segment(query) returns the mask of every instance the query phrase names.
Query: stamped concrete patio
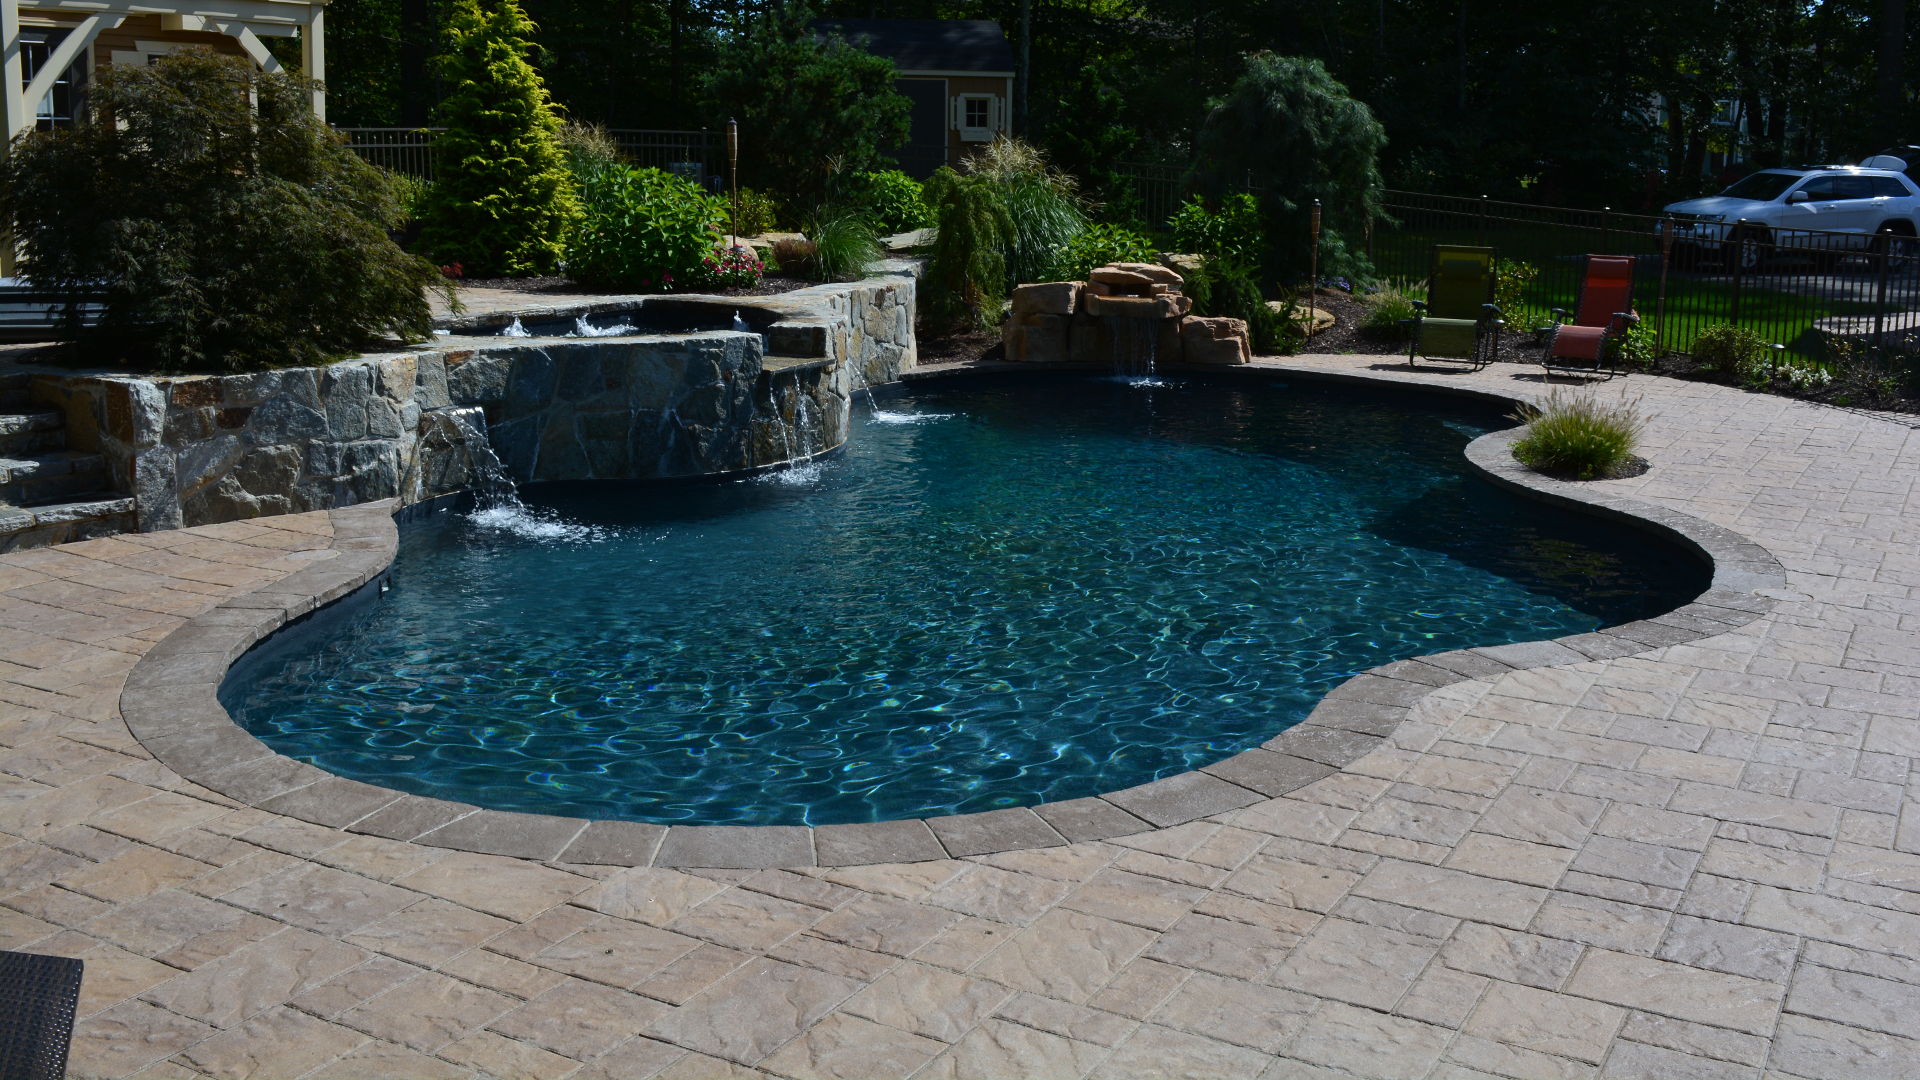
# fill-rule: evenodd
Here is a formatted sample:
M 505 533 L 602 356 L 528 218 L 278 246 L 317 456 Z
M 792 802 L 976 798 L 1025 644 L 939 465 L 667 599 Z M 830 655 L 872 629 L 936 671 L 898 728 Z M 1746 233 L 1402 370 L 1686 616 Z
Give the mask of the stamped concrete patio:
M 1736 629 L 1631 655 L 1492 673 L 1427 692 L 1382 747 L 1287 795 L 1139 835 L 908 864 L 787 870 L 618 868 L 454 851 L 284 818 L 195 786 L 149 754 L 120 717 L 123 686 L 139 659 L 190 618 L 357 550 L 323 513 L 124 537 L 0 557 L 0 947 L 84 957 L 88 969 L 72 1056 L 74 1075 L 166 1077 L 1126 1077 L 1920 1077 L 1920 678 L 1920 433 L 1907 421 L 1672 381 L 1632 378 L 1650 418 L 1647 475 L 1597 488 L 1714 522 L 1764 547 L 1787 571 L 1756 619 Z M 1379 357 L 1290 359 L 1280 365 L 1531 396 L 1534 368 L 1416 375 Z

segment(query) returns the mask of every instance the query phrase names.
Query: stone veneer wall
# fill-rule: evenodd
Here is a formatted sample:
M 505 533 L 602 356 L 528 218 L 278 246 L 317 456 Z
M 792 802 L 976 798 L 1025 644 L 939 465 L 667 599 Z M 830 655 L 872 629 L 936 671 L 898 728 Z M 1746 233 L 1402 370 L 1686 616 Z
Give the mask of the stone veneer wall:
M 580 339 L 450 337 L 404 352 L 366 356 L 323 367 L 293 368 L 233 376 L 147 377 L 38 373 L 32 379 L 33 398 L 66 414 L 71 447 L 104 454 L 117 487 L 135 497 L 138 527 L 148 531 L 336 507 L 396 496 L 410 502 L 467 486 L 469 453 L 458 418 L 483 426 L 517 480 L 689 477 L 751 469 L 835 447 L 846 438 L 849 397 L 857 385 L 892 381 L 914 364 L 914 274 L 904 269 L 849 285 L 831 285 L 719 304 L 754 309 L 769 334 L 723 331 Z

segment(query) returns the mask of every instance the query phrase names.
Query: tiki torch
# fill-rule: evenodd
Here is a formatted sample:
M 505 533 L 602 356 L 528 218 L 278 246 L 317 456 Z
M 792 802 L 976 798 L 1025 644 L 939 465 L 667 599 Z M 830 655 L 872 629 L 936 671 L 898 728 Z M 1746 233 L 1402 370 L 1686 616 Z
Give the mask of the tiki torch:
M 738 124 L 736 119 L 729 119 L 727 127 L 727 139 L 729 166 L 729 184 L 731 196 L 730 245 L 738 245 L 740 241 L 738 230 L 738 195 L 737 174 L 738 152 Z
M 1312 246 L 1310 260 L 1309 305 L 1309 319 L 1305 329 L 1305 336 L 1310 336 L 1313 330 L 1316 311 L 1318 272 L 1317 267 L 1322 225 L 1322 207 L 1320 199 L 1314 199 L 1311 212 L 1311 236 Z

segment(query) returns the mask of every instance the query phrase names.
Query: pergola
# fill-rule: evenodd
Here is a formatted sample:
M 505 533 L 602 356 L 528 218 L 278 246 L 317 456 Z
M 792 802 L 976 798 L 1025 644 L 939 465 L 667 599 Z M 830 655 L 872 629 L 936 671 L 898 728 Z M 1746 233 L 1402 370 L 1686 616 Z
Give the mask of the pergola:
M 157 17 L 159 34 L 210 33 L 225 35 L 266 71 L 279 71 L 282 66 L 263 39 L 271 37 L 299 37 L 304 73 L 315 79 L 324 78 L 324 43 L 323 18 L 327 0 L 0 0 L 0 42 L 4 42 L 4 97 L 8 139 L 33 127 L 38 111 L 60 77 L 106 34 L 119 29 L 130 20 Z M 54 47 L 30 84 L 26 84 L 22 40 L 23 14 L 35 22 L 50 22 L 69 31 Z M 313 94 L 313 111 L 324 120 L 324 94 Z

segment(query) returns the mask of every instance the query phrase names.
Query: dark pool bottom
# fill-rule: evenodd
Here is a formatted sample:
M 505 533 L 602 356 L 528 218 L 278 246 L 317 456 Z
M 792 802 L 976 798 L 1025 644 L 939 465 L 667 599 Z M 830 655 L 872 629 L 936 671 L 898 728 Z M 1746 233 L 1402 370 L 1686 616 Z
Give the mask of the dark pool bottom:
M 1575 633 L 1669 611 L 1705 588 L 1707 568 L 1669 542 L 1513 496 L 1469 475 L 1463 444 L 1506 422 L 1489 406 L 1252 378 L 1166 380 L 1158 385 L 1026 376 L 894 390 L 858 410 L 849 449 L 832 460 L 750 480 L 701 486 L 576 485 L 531 491 L 538 516 L 444 514 L 404 526 L 391 591 L 358 616 L 305 632 L 235 669 L 221 695 L 235 719 L 283 753 L 373 784 L 497 809 L 666 823 L 818 825 L 966 813 L 1109 792 L 1208 764 L 1273 737 L 1349 675 L 1398 658 Z

